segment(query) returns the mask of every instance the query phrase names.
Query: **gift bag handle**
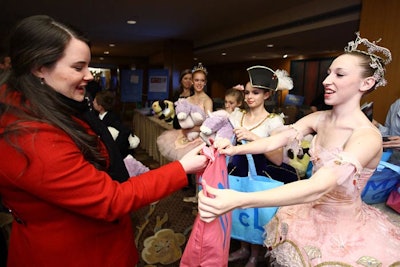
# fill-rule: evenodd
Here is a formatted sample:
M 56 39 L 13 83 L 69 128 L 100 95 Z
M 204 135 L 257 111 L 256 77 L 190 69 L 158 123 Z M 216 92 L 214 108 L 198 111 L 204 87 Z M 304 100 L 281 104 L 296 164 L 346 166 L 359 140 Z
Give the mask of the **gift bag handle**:
M 249 173 L 250 177 L 256 177 L 257 175 L 257 173 L 253 157 L 251 154 L 246 154 L 246 155 L 248 162 Z M 247 142 L 248 141 L 242 140 L 242 144 L 246 144 Z
M 248 160 L 249 177 L 254 179 L 258 176 L 255 165 L 254 160 L 252 154 L 246 154 L 247 162 Z M 226 164 L 228 165 L 230 157 L 231 156 L 226 156 Z M 248 141 L 242 140 L 242 144 L 246 144 L 247 142 Z
M 377 170 L 380 171 L 382 171 L 385 167 L 390 169 L 394 171 L 395 172 L 400 174 L 400 166 L 395 165 L 388 162 L 382 161 L 381 160 L 378 166 L 377 165 Z

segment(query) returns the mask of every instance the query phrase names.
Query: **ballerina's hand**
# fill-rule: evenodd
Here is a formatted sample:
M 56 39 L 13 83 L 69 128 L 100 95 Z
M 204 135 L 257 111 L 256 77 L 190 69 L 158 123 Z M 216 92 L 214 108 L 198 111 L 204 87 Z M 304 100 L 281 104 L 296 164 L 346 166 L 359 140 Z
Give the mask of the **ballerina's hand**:
M 203 183 L 203 187 L 205 190 L 201 190 L 198 194 L 198 208 L 200 219 L 206 222 L 210 222 L 214 220 L 221 215 L 226 213 L 230 211 L 235 208 L 235 204 L 230 200 L 238 198 L 234 196 L 240 192 L 228 189 L 217 189 L 207 185 L 204 181 Z M 207 194 L 203 193 L 206 191 Z
M 247 141 L 254 141 L 256 136 L 255 134 L 243 127 L 238 127 L 240 128 L 236 128 L 233 130 L 235 134 L 238 141 L 246 140 Z
M 230 140 L 226 139 L 227 138 L 223 138 L 221 139 L 216 139 L 213 145 L 217 149 L 220 154 L 225 154 L 229 156 L 230 156 L 234 155 L 235 149 L 233 145 L 231 144 Z

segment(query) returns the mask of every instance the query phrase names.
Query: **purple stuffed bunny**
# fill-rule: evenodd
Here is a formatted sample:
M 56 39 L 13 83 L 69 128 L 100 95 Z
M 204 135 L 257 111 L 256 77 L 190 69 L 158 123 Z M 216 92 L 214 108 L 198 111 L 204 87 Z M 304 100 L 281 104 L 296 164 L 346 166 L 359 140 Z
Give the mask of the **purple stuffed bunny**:
M 208 118 L 204 121 L 200 128 L 200 136 L 209 146 L 211 143 L 210 139 L 214 141 L 220 138 L 225 138 L 231 140 L 233 135 L 233 127 L 229 120 L 229 113 L 224 110 L 218 110 L 210 113 Z
M 175 112 L 179 123 L 182 129 L 189 129 L 195 126 L 200 126 L 205 119 L 206 115 L 204 111 L 198 106 L 191 103 L 186 99 L 182 98 L 175 102 Z M 194 132 L 188 132 L 187 137 L 190 142 L 195 139 L 199 136 L 199 132 L 192 131 Z

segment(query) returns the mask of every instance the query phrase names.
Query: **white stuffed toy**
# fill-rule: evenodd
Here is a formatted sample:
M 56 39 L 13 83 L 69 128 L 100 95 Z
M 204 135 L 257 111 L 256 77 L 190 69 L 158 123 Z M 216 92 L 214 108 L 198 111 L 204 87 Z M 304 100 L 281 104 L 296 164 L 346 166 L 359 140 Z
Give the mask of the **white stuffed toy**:
M 140 143 L 140 140 L 138 136 L 130 134 L 128 138 L 129 146 L 130 144 L 129 149 L 133 149 L 137 148 Z M 119 131 L 113 127 L 109 126 L 108 129 L 110 132 L 114 140 L 118 137 Z

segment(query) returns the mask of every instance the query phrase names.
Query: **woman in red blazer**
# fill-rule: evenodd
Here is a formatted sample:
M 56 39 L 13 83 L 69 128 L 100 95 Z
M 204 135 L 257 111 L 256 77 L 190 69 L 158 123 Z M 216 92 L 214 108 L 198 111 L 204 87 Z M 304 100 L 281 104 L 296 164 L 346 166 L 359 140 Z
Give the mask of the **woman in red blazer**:
M 87 111 L 88 107 L 85 98 L 85 86 L 93 78 L 88 68 L 90 60 L 90 50 L 87 40 L 75 30 L 46 16 L 34 16 L 22 20 L 13 31 L 10 38 L 11 71 L 0 77 L 0 133 L 0 194 L 4 204 L 14 216 L 8 254 L 8 266 L 79 266 L 135 266 L 138 259 L 130 213 L 180 189 L 187 184 L 186 174 L 203 170 L 207 162 L 205 157 L 198 154 L 201 146 L 190 152 L 180 160 L 120 183 L 112 179 L 108 173 L 112 159 L 107 146 L 102 140 L 102 129 L 96 128 L 97 122 Z

